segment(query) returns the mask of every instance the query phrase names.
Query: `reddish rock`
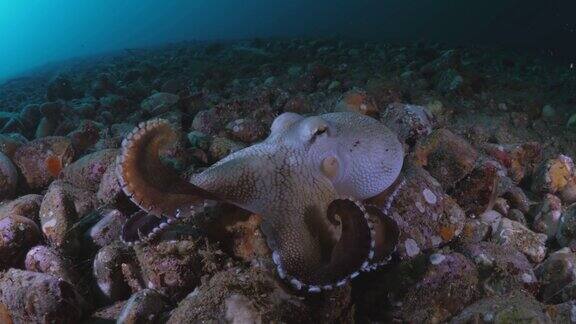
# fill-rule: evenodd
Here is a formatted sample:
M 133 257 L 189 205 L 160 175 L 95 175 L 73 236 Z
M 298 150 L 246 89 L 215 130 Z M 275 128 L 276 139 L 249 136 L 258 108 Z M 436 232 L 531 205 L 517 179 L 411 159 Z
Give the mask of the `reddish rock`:
M 528 142 L 528 143 L 509 145 L 485 144 L 483 147 L 487 154 L 499 162 L 505 167 L 507 168 L 509 175 L 516 184 L 520 183 L 526 176 L 531 176 L 536 167 L 540 164 L 542 157 L 542 146 L 536 142 Z
M 35 190 L 44 188 L 52 181 L 58 177 L 63 169 L 72 162 L 74 155 L 74 151 L 70 140 L 65 137 L 51 136 L 53 137 L 46 137 L 32 141 L 18 148 L 14 155 L 14 162 L 20 170 L 29 188 Z
M 336 105 L 335 111 L 353 112 L 377 118 L 379 117 L 380 112 L 374 100 L 368 95 L 366 91 L 359 89 L 354 89 L 345 93 L 340 99 Z

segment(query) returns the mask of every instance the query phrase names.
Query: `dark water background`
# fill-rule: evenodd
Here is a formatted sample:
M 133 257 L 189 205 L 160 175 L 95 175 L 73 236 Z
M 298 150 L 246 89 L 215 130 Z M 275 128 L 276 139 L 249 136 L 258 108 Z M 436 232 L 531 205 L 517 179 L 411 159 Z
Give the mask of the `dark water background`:
M 312 1 L 298 0 L 276 1 L 253 0 L 79 0 L 0 0 L 0 80 L 20 72 L 50 62 L 67 58 L 101 53 L 119 49 L 140 47 L 182 40 L 232 39 L 273 36 L 335 36 L 402 41 L 424 40 L 469 45 L 494 45 L 534 50 L 545 56 L 570 60 L 576 56 L 576 0 L 381 0 L 377 1 L 359 0 L 322 0 Z

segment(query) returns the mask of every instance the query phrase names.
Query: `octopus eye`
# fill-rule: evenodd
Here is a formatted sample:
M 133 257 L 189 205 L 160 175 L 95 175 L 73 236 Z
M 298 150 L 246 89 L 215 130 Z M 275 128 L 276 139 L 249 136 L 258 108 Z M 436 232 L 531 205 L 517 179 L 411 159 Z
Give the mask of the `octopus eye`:
M 321 168 L 322 173 L 327 177 L 331 179 L 335 178 L 338 174 L 339 168 L 339 163 L 336 157 L 331 156 L 326 158 L 322 161 Z
M 302 139 L 309 141 L 313 141 L 319 136 L 324 134 L 329 135 L 329 126 L 327 122 L 322 119 L 318 117 L 308 117 L 302 125 L 301 136 L 302 134 Z
M 314 136 L 318 136 L 326 132 L 328 128 L 327 127 L 326 125 L 322 125 L 318 127 L 314 133 Z

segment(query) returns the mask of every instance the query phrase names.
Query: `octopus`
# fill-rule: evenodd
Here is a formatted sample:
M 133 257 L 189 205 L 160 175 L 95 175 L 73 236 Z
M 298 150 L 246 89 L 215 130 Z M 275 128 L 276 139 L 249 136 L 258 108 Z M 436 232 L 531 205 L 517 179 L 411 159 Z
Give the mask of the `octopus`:
M 264 234 L 279 277 L 290 283 L 294 288 L 310 292 L 318 292 L 341 286 L 364 271 L 369 271 L 387 262 L 395 250 L 398 239 L 398 227 L 387 211 L 399 186 L 404 156 L 403 146 L 395 134 L 376 119 L 352 112 L 340 112 L 307 117 L 294 113 L 287 112 L 276 117 L 271 126 L 269 136 L 263 141 L 233 153 L 187 180 L 161 161 L 160 151 L 178 139 L 178 133 L 166 120 L 156 119 L 141 123 L 124 139 L 118 161 L 117 173 L 124 192 L 141 210 L 132 215 L 122 229 L 122 239 L 129 244 L 139 244 L 148 240 L 179 218 L 193 219 L 216 202 L 232 204 L 262 217 L 260 228 Z

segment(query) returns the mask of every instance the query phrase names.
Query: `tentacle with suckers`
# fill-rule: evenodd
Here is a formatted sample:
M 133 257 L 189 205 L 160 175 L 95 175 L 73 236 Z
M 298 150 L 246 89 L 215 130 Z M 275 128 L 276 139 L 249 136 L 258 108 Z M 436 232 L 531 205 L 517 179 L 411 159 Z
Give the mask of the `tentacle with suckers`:
M 310 292 L 319 292 L 323 290 L 330 290 L 343 285 L 360 274 L 363 268 L 369 265 L 375 254 L 375 239 L 374 226 L 364 206 L 358 201 L 352 198 L 341 198 L 331 202 L 326 212 L 326 217 L 330 223 L 341 226 L 341 234 L 337 242 L 328 247 L 326 255 L 317 255 L 313 248 L 301 240 L 307 241 L 305 235 L 295 238 L 285 237 L 290 234 L 285 231 L 275 231 L 264 223 L 263 228 L 273 252 L 273 259 L 279 276 L 289 282 L 295 289 Z
M 143 210 L 133 214 L 123 227 L 121 239 L 128 244 L 141 243 L 150 240 L 173 221 L 187 213 L 195 214 L 200 213 L 209 202 L 209 201 L 219 199 L 214 195 L 180 178 L 176 172 L 162 162 L 160 158 L 160 150 L 177 140 L 177 134 L 166 120 L 156 119 L 141 123 L 122 141 L 122 147 L 117 163 L 117 175 L 124 193 Z

